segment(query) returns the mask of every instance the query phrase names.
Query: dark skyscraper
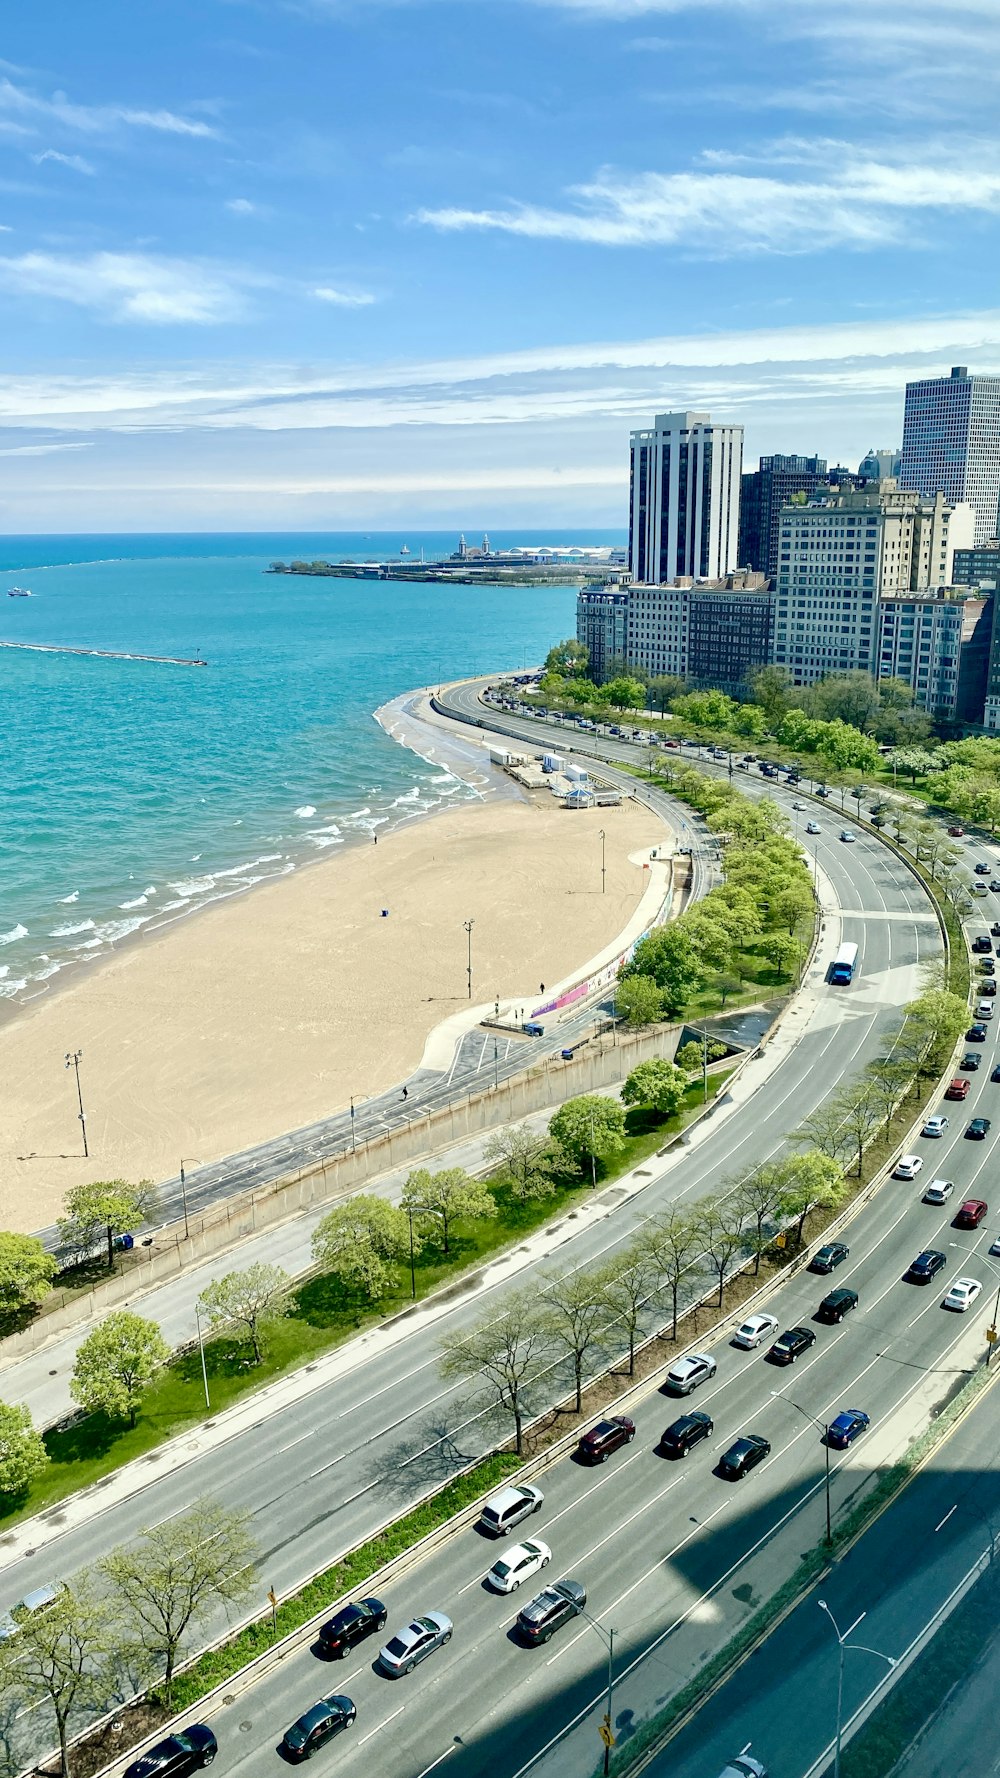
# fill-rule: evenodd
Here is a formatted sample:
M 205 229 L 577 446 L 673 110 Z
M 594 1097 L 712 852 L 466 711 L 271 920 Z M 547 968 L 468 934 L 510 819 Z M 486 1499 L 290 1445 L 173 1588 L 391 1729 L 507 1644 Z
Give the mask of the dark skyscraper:
M 777 575 L 781 507 L 797 494 L 810 495 L 827 480 L 827 461 L 821 458 L 790 455 L 761 456 L 759 470 L 743 473 L 742 479 L 738 555 L 740 567 L 749 567 L 773 578 Z

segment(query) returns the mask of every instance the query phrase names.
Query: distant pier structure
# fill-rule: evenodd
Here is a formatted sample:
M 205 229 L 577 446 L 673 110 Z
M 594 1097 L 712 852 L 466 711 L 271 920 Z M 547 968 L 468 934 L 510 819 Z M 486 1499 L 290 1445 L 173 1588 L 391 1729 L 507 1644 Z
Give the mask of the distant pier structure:
M 195 667 L 205 667 L 209 663 L 200 657 L 172 657 L 126 651 L 108 650 L 66 645 L 0 640 L 0 648 L 26 651 L 73 655 L 91 658 L 111 659 Z

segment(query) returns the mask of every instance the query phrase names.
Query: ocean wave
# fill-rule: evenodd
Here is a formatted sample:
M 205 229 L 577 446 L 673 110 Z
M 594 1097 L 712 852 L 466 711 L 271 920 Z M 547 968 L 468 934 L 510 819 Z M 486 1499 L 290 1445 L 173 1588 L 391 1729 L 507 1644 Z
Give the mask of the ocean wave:
M 346 843 L 340 834 L 328 834 L 322 831 L 317 831 L 306 836 L 317 849 L 324 849 Z
M 49 936 L 55 938 L 74 936 L 82 932 L 95 929 L 95 923 L 93 919 L 87 919 L 78 923 L 67 924 L 51 930 Z
M 74 903 L 79 900 L 79 891 L 75 891 L 65 897 L 57 898 L 61 905 L 66 905 Z
M 299 807 L 294 810 L 294 814 L 297 818 L 304 819 L 308 819 L 314 817 L 317 811 L 315 806 L 306 804 Z
M 142 927 L 153 916 L 147 915 L 125 920 L 111 920 L 103 923 L 96 928 L 98 943 L 114 944 Z
M 144 892 L 134 899 L 118 904 L 121 911 L 127 911 L 147 905 L 149 897 L 154 896 L 157 892 L 155 886 L 148 886 Z
M 0 984 L 0 997 L 7 998 L 11 998 L 23 990 L 27 985 L 27 978 L 10 981 L 5 981 Z
M 0 945 L 6 945 L 28 936 L 28 930 L 24 925 L 19 923 L 19 924 L 7 932 L 0 935 Z
M 10 965 L 0 965 L 0 980 L 5 979 L 10 973 Z
M 391 805 L 393 807 L 416 804 L 420 802 L 421 798 L 421 793 L 418 786 L 414 786 L 409 790 L 396 797 Z
M 38 982 L 45 981 L 58 972 L 64 966 L 60 963 L 46 959 L 46 967 L 40 970 L 32 972 L 31 980 Z

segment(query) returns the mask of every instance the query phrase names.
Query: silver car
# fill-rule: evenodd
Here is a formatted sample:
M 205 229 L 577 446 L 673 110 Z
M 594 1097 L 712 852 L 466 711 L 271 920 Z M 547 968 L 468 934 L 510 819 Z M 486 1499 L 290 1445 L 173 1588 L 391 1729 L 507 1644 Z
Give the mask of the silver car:
M 388 1675 L 397 1677 L 410 1673 L 417 1664 L 451 1639 L 453 1628 L 451 1620 L 441 1612 L 430 1611 L 414 1620 L 402 1630 L 396 1633 L 380 1651 L 377 1662 Z

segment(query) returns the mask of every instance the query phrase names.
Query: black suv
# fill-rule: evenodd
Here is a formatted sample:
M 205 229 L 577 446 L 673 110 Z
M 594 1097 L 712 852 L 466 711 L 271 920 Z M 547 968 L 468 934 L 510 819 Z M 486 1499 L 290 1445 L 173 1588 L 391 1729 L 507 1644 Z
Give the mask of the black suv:
M 829 1242 L 819 1249 L 810 1262 L 808 1269 L 815 1274 L 828 1275 L 849 1256 L 849 1247 L 841 1242 Z
M 634 1439 L 636 1430 L 634 1422 L 628 1416 L 616 1416 L 601 1421 L 581 1437 L 577 1448 L 579 1459 L 588 1462 L 602 1462 L 614 1452 Z
M 857 1306 L 858 1300 L 857 1293 L 847 1288 L 840 1288 L 831 1292 L 822 1300 L 816 1312 L 816 1319 L 829 1324 L 840 1322 L 846 1314 Z
M 971 947 L 973 952 L 979 954 L 992 952 L 992 945 L 988 936 L 982 935 L 974 939 Z
M 564 1579 L 550 1585 L 518 1613 L 517 1627 L 524 1640 L 533 1645 L 545 1643 L 558 1628 L 581 1612 L 586 1605 L 587 1593 L 582 1583 L 571 1579 Z
M 712 1434 L 715 1424 L 709 1415 L 700 1411 L 692 1411 L 683 1415 L 664 1430 L 660 1440 L 660 1450 L 672 1457 L 683 1457 L 698 1443 Z
M 321 1746 L 356 1720 L 356 1706 L 348 1696 L 332 1695 L 318 1701 L 284 1732 L 280 1750 L 289 1758 L 295 1760 L 306 1759 Z
M 927 1284 L 947 1263 L 945 1254 L 936 1250 L 926 1250 L 919 1254 L 909 1266 L 905 1275 L 905 1280 L 917 1284 Z
M 123 1778 L 182 1778 L 212 1763 L 217 1753 L 216 1735 L 206 1725 L 196 1724 L 167 1738 L 156 1744 L 126 1768 Z
M 322 1626 L 318 1634 L 318 1640 L 324 1654 L 343 1657 L 371 1634 L 384 1628 L 387 1621 L 387 1607 L 376 1598 L 368 1598 L 345 1606 Z
M 815 1342 L 816 1336 L 814 1330 L 804 1327 L 796 1327 L 782 1333 L 769 1350 L 768 1357 L 770 1361 L 780 1365 L 793 1363 L 797 1357 L 810 1348 Z
M 733 1480 L 741 1478 L 770 1454 L 771 1446 L 763 1437 L 750 1433 L 739 1439 L 722 1455 L 717 1466 L 718 1472 L 723 1478 Z

